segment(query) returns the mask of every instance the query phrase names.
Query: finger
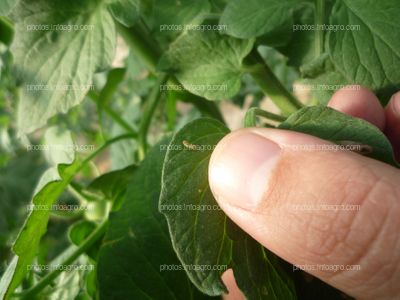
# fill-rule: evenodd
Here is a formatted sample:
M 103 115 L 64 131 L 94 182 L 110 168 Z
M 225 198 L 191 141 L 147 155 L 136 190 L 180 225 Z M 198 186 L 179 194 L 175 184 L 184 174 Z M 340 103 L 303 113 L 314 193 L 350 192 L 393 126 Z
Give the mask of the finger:
M 379 129 L 383 130 L 385 126 L 385 117 L 384 110 L 380 103 L 378 99 L 369 89 L 356 85 L 352 86 L 347 86 L 337 91 L 333 96 L 329 102 L 328 106 L 349 115 L 366 120 L 378 127 Z
M 396 157 L 400 163 L 400 91 L 394 95 L 389 103 L 385 109 L 386 123 L 385 133 L 390 140 L 394 148 Z
M 393 167 L 351 152 L 315 151 L 297 151 L 299 145 L 334 145 L 314 137 L 298 133 L 274 129 L 244 129 L 227 135 L 218 145 L 212 155 L 209 168 L 209 180 L 211 189 L 220 206 L 231 219 L 263 245 L 289 262 L 307 269 L 313 275 L 357 298 L 370 299 L 382 299 L 400 297 L 400 240 L 399 236 L 400 220 L 400 172 Z M 349 268 L 354 270 L 326 270 L 330 268 Z M 341 207 L 337 205 L 354 205 Z
M 223 296 L 223 300 L 245 300 L 245 299 L 244 295 L 238 287 L 235 280 L 232 269 L 229 269 L 223 273 L 222 278 L 223 281 L 229 292 L 229 293 Z

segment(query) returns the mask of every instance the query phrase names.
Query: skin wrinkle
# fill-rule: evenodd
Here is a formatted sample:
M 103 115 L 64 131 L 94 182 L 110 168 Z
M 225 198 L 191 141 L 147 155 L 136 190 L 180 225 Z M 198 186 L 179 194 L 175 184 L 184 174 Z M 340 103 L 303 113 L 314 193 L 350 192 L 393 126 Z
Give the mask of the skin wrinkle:
M 377 241 L 380 234 L 383 229 L 383 226 L 387 218 L 387 212 L 380 219 L 374 227 L 377 228 L 373 232 L 369 230 L 371 237 L 365 241 L 365 245 L 361 245 L 360 250 L 359 256 L 357 255 L 352 259 L 346 262 L 349 266 L 350 265 L 360 264 L 364 257 L 368 257 L 367 252 L 365 252 L 365 249 L 371 250 L 371 245 Z M 357 223 L 365 224 L 364 220 L 359 221 L 358 218 L 354 219 L 349 228 L 349 233 L 346 238 L 343 242 L 348 245 L 353 245 L 355 241 L 351 241 L 353 237 L 349 235 L 354 232 L 353 227 L 360 227 Z M 367 195 L 363 198 L 363 202 L 367 204 L 372 203 L 368 200 L 376 196 L 374 194 L 379 185 L 378 181 L 369 191 Z
M 290 262 L 300 264 L 310 263 L 337 264 L 347 260 L 349 264 L 361 264 L 361 271 L 340 271 L 328 274 L 322 271 L 312 272 L 317 276 L 358 299 L 393 299 L 400 296 L 400 286 L 397 279 L 400 273 L 400 240 L 398 236 L 400 228 L 400 174 L 398 169 L 375 160 L 352 153 L 321 154 L 296 152 L 292 162 L 280 161 L 278 167 L 287 170 L 274 170 L 269 186 L 270 190 L 264 192 L 264 202 L 257 208 L 261 214 L 254 211 L 245 211 L 239 212 L 240 208 L 229 206 L 229 211 L 235 220 L 268 248 Z M 341 216 L 332 212 L 324 219 L 320 211 L 304 214 L 291 210 L 283 211 L 292 204 L 300 204 L 301 200 L 310 202 L 304 203 L 319 204 L 325 203 L 318 200 L 318 194 L 324 195 L 327 204 L 336 204 L 333 197 L 342 195 L 340 202 L 362 205 L 359 211 L 341 212 Z M 317 244 L 319 253 L 321 248 L 329 249 L 332 245 L 332 256 L 314 258 L 308 253 L 304 254 L 304 246 L 312 231 L 314 225 L 316 234 L 325 231 L 333 234 Z M 285 160 L 289 158 L 285 145 L 309 144 L 319 143 L 282 132 L 278 134 L 271 130 L 262 132 L 260 128 L 259 134 L 279 144 L 284 148 Z M 365 106 L 371 102 L 368 95 L 352 106 L 351 112 L 346 105 L 342 112 L 352 115 L 353 111 L 358 112 L 364 106 L 364 113 L 357 116 L 374 124 L 379 115 L 383 112 L 383 108 L 379 105 L 366 111 Z M 383 126 L 395 149 L 398 143 L 396 127 L 399 123 L 397 118 L 393 118 L 391 110 L 386 106 L 386 126 Z M 347 99 L 351 100 L 348 94 L 338 99 L 343 103 Z M 298 181 L 292 182 L 296 176 Z
M 364 171 L 362 167 L 357 168 L 353 166 L 349 168 L 349 174 L 354 173 L 351 178 L 348 178 L 343 185 L 343 199 L 341 204 L 350 203 L 357 205 L 360 205 L 361 210 L 368 196 L 375 187 L 375 180 L 372 181 L 371 184 L 365 184 L 365 181 L 370 178 L 369 175 L 366 176 L 365 174 L 373 174 L 366 171 Z M 334 249 L 331 249 L 331 253 L 336 253 L 345 252 L 347 257 L 349 256 L 349 251 L 354 250 L 354 242 L 347 242 L 349 239 L 349 235 L 354 232 L 352 228 L 357 222 L 359 216 L 364 216 L 354 209 L 352 218 L 347 222 L 347 228 L 345 232 L 343 237 L 342 235 Z M 361 191 L 357 188 L 364 184 L 365 189 Z M 356 250 L 362 252 L 365 248 L 361 246 Z M 338 250 L 341 246 L 345 248 L 341 250 Z M 333 234 L 337 233 L 333 229 Z M 354 201 L 355 199 L 359 199 L 359 201 Z M 349 261 L 345 264 L 351 264 Z M 356 191 L 355 195 L 353 191 Z M 356 185 L 357 189 L 354 188 Z
M 395 275 L 400 273 L 400 256 L 398 256 L 394 263 L 394 267 L 395 266 L 393 271 L 389 276 L 388 281 L 393 282 L 397 285 L 397 281 L 394 280 L 394 277 Z M 400 252 L 400 239 L 396 239 L 397 241 L 397 243 L 395 249 L 397 249 L 398 250 L 394 252 Z M 400 220 L 398 226 L 400 229 Z
M 387 183 L 383 183 L 382 179 L 378 179 L 374 173 L 367 169 L 365 164 L 359 164 L 355 167 L 353 158 L 349 157 L 349 163 L 343 163 L 339 164 L 348 166 L 348 170 L 340 170 L 346 174 L 351 174 L 351 177 L 343 181 L 343 196 L 334 196 L 342 200 L 337 204 L 343 204 L 348 203 L 361 205 L 372 200 L 370 195 L 380 194 L 381 185 L 387 186 Z M 306 228 L 305 236 L 313 236 L 313 231 L 308 228 L 324 232 L 328 235 L 333 235 L 338 242 L 336 243 L 331 242 L 321 247 L 327 247 L 322 252 L 320 247 L 316 249 L 312 247 L 308 249 L 311 254 L 321 256 L 325 259 L 329 257 L 329 253 L 338 253 L 337 249 L 346 245 L 350 245 L 343 247 L 353 249 L 355 245 L 347 241 L 355 220 L 355 215 L 360 211 L 346 212 L 352 215 L 346 215 L 345 220 L 341 215 L 342 212 L 338 211 L 333 218 L 330 219 L 327 224 L 328 228 L 324 230 L 318 229 L 319 221 L 316 226 L 312 226 L 312 220 L 308 226 L 303 223 L 303 227 Z M 263 201 L 262 210 L 266 212 L 273 211 L 274 207 L 279 206 L 279 203 L 288 202 L 281 198 L 289 196 L 294 193 L 287 191 L 287 187 L 282 187 L 286 190 L 281 192 L 278 183 L 285 182 L 284 174 L 293 173 L 287 170 L 286 163 L 295 169 L 294 165 L 283 152 L 282 157 L 272 175 L 270 186 L 264 195 L 264 199 L 269 199 Z M 364 252 L 366 246 L 374 240 L 374 234 L 372 234 L 372 238 L 365 240 L 361 246 L 357 245 L 357 249 L 348 261 L 353 261 L 355 257 Z M 338 231 L 332 229 L 339 223 L 343 224 L 343 231 L 338 235 Z M 365 188 L 361 190 L 354 188 L 364 186 Z M 297 187 L 291 187 L 291 190 L 295 191 Z M 348 252 L 347 250 L 344 258 L 348 257 Z M 374 191 L 378 188 L 378 192 Z
M 375 199 L 379 199 L 379 195 L 392 195 L 396 193 L 394 188 L 386 178 L 376 177 L 373 171 L 366 172 L 366 166 L 363 168 L 359 168 L 360 173 L 369 174 L 363 178 L 374 178 L 376 183 L 370 184 L 371 188 L 367 189 L 364 193 L 359 194 L 356 198 L 350 193 L 346 193 L 349 189 L 354 190 L 354 184 L 350 178 L 344 190 L 344 194 L 346 198 L 354 200 L 355 199 L 363 199 L 358 203 L 370 203 L 374 204 L 376 203 Z M 351 265 L 358 264 L 362 265 L 361 261 L 365 260 L 369 261 L 370 254 L 375 247 L 383 243 L 379 241 L 385 240 L 385 238 L 381 238 L 381 235 L 389 231 L 385 231 L 384 223 L 391 219 L 387 218 L 388 212 L 388 207 L 386 207 L 386 213 L 380 214 L 380 222 L 375 226 L 377 234 L 372 234 L 372 240 L 364 242 L 366 246 L 360 249 L 361 256 L 354 261 L 347 264 Z M 379 286 L 380 288 L 383 283 L 389 284 L 387 276 L 382 276 L 381 272 L 378 272 L 385 266 L 378 266 L 378 269 L 375 269 L 374 272 L 370 272 L 371 276 L 369 282 L 375 278 L 380 278 L 381 282 L 376 282 L 374 287 Z M 338 276 L 341 276 L 342 271 L 338 271 L 329 278 L 331 280 Z M 344 244 L 352 245 L 353 243 L 344 241 Z M 393 274 L 388 270 L 384 271 L 387 274 Z M 332 253 L 338 252 L 334 249 L 338 248 L 336 246 L 332 251 Z M 357 220 L 350 224 L 356 224 Z M 352 232 L 351 227 L 348 232 Z M 354 176 L 358 177 L 357 172 Z M 354 286 L 351 284 L 350 288 Z M 359 222 L 362 224 L 365 222 Z M 362 284 L 359 281 L 358 284 Z
M 355 272 L 359 271 L 344 271 L 340 270 L 332 275 L 329 279 L 332 283 L 339 282 L 346 282 L 347 287 L 349 290 L 352 289 L 354 293 L 358 286 L 362 287 L 361 288 L 360 293 L 364 291 L 366 286 L 369 286 L 369 289 L 373 290 L 382 289 L 384 284 L 388 284 L 387 276 L 384 276 L 380 273 L 384 266 L 380 263 L 373 267 L 373 269 L 368 272 L 365 272 L 365 266 L 367 265 L 362 262 L 365 261 L 377 261 L 370 258 L 374 256 L 374 253 L 379 253 L 379 251 L 374 251 L 376 246 L 377 245 L 381 245 L 379 238 L 373 238 L 365 249 L 357 259 L 348 263 L 348 265 L 361 265 L 361 271 L 364 267 L 364 275 L 367 274 L 367 276 L 358 277 L 360 276 L 356 275 L 354 279 Z M 382 218 L 382 223 L 378 226 L 376 226 L 377 230 L 377 236 L 381 235 L 382 232 L 385 232 L 384 227 L 385 222 L 388 218 Z
M 387 233 L 396 232 L 389 227 L 393 224 L 393 220 L 397 221 L 397 225 L 393 226 L 396 228 L 400 228 L 400 220 L 397 216 L 393 216 L 393 214 L 398 215 L 399 210 L 394 210 L 389 205 L 384 206 L 385 211 L 382 215 L 382 224 L 380 224 L 378 233 L 369 248 L 370 253 L 381 253 L 381 246 L 391 248 L 392 243 L 398 243 L 398 239 L 394 236 L 394 240 L 387 237 Z M 371 273 L 371 278 L 364 283 L 369 284 L 373 285 L 382 289 L 382 285 L 391 283 L 389 279 L 394 276 L 395 272 L 399 257 L 393 261 L 393 256 L 387 258 L 390 260 L 382 262 L 375 267 L 378 268 Z M 376 189 L 376 196 L 372 192 L 370 195 L 371 199 L 378 199 L 380 195 L 386 195 L 386 197 L 397 194 L 396 189 L 393 189 L 393 185 L 385 183 L 385 180 L 380 180 L 380 183 Z M 394 196 L 393 199 L 387 198 L 386 202 L 396 201 Z M 375 261 L 373 259 L 368 259 L 367 255 L 364 256 L 365 260 Z M 382 185 L 382 190 L 377 188 Z
M 397 183 L 400 179 L 398 169 L 352 152 L 339 152 L 325 151 L 313 152 L 292 150 L 291 146 L 301 144 L 319 144 L 318 140 L 309 139 L 286 132 L 279 134 L 271 130 L 259 134 L 281 145 L 282 151 L 271 173 L 261 201 L 258 206 L 252 209 L 233 206 L 221 199 L 223 208 L 241 226 L 251 220 L 250 234 L 287 261 L 301 265 L 310 264 L 361 265 L 361 270 L 336 271 L 320 270 L 310 272 L 318 277 L 358 298 L 381 299 L 390 291 L 392 295 L 399 295 L 399 286 L 394 280 L 398 274 L 398 250 L 400 245 L 395 228 L 400 228 L 400 209 L 400 190 Z M 319 205 L 324 204 L 338 205 L 343 204 L 360 205 L 360 210 L 315 211 L 302 213 L 288 208 L 301 204 Z
M 373 272 L 368 272 L 371 276 L 366 278 L 362 283 L 375 289 L 380 288 L 381 290 L 383 285 L 391 283 L 388 280 L 388 274 L 390 274 L 390 268 L 388 271 L 387 266 L 390 266 L 392 262 L 391 261 L 387 262 L 383 262 L 378 264 L 374 267 Z M 371 243 L 366 252 L 360 259 L 357 263 L 361 265 L 363 261 L 375 261 L 370 258 L 375 255 L 380 252 L 379 247 L 383 245 L 382 240 L 386 240 L 380 237 L 384 234 L 383 233 L 387 232 L 386 227 L 387 229 L 388 218 L 383 218 L 382 223 L 378 231 L 377 236 Z M 385 290 L 387 288 L 383 288 Z
M 331 253 L 337 253 L 336 248 L 341 245 L 348 233 L 357 211 L 345 211 L 347 212 L 336 211 L 332 217 L 328 217 L 325 213 L 320 213 L 316 212 L 311 215 L 312 217 L 305 233 L 306 241 L 315 239 L 315 232 L 322 232 L 320 240 L 321 245 L 315 244 L 306 243 L 308 246 L 308 252 L 315 257 L 321 257 L 321 261 L 326 261 L 329 257 Z M 349 198 L 348 187 L 340 190 L 343 192 L 343 196 L 333 194 L 331 196 L 341 200 L 337 204 L 339 205 L 349 203 L 348 199 L 352 199 L 351 204 L 359 204 L 362 200 L 354 202 L 354 197 Z M 354 187 L 352 178 L 344 181 L 343 187 L 350 186 L 352 190 Z M 325 238 L 333 236 L 337 243 L 332 243 L 331 239 L 329 244 L 326 242 Z M 326 224 L 325 229 L 321 229 L 321 219 Z M 338 223 L 342 224 L 341 228 L 344 229 L 339 232 L 337 231 Z M 328 188 L 332 188 L 329 180 L 324 184 Z M 325 201 L 328 203 L 334 203 L 334 201 Z M 320 217 L 314 222 L 316 216 Z M 361 199 L 361 196 L 357 196 L 357 199 Z M 349 182 L 353 183 L 350 185 L 347 183 Z M 348 168 L 352 170 L 352 166 Z

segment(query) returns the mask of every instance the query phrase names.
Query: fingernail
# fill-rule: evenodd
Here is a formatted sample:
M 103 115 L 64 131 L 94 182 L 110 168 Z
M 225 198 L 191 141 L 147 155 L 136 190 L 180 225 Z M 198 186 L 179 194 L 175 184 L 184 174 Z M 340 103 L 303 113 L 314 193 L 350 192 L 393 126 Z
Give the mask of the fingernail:
M 400 117 L 400 92 L 399 92 L 394 95 L 393 96 L 391 100 L 393 110 L 396 115 Z
M 238 207 L 249 210 L 256 208 L 263 201 L 263 197 L 267 190 L 270 176 L 279 158 L 282 149 L 277 144 L 262 136 L 254 133 L 244 131 L 231 134 L 223 139 L 217 146 L 212 155 L 209 168 L 209 179 L 211 190 L 219 203 L 223 202 Z

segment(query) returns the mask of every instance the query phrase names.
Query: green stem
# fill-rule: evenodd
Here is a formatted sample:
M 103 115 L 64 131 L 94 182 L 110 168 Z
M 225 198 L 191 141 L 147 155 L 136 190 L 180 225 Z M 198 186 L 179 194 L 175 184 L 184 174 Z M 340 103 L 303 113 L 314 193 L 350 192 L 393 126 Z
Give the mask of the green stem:
M 248 62 L 249 62 L 253 65 L 247 68 L 247 69 L 253 78 L 258 84 L 261 88 L 271 99 L 282 112 L 286 116 L 290 115 L 302 107 L 302 104 L 289 92 L 287 90 L 267 65 L 257 51 L 258 50 L 253 50 L 253 51 L 248 58 Z
M 94 158 L 102 152 L 108 147 L 112 144 L 121 140 L 137 137 L 129 133 L 124 135 L 121 135 L 107 141 L 99 148 L 93 152 L 82 161 L 79 165 L 69 177 L 69 179 L 65 182 L 64 187 L 66 187 L 71 181 L 73 177 L 77 174 Z M 107 225 L 105 223 L 96 229 L 96 231 L 91 234 L 75 252 L 62 264 L 66 265 L 71 263 L 91 246 L 105 231 Z M 13 294 L 16 296 L 22 296 L 27 299 L 32 299 L 32 296 L 42 290 L 45 286 L 51 282 L 60 274 L 62 270 L 53 270 L 52 272 L 45 276 L 41 282 L 37 285 L 31 289 L 29 289 L 24 292 L 20 294 Z
M 132 133 L 132 134 L 136 135 L 139 133 L 128 123 L 116 112 L 114 110 L 107 106 L 106 106 L 104 107 L 103 108 L 104 112 L 106 112 L 108 116 L 109 116 L 118 124 L 128 132 Z
M 170 131 L 174 131 L 177 117 L 177 101 L 176 94 L 172 92 L 168 92 L 167 95 L 166 105 L 166 109 L 168 125 L 168 130 Z
M 145 102 L 145 107 L 141 121 L 139 131 L 139 139 L 138 137 L 139 145 L 139 155 L 140 159 L 143 159 L 147 150 L 147 136 L 151 121 L 158 104 L 161 98 L 161 91 L 160 87 L 167 81 L 169 75 L 163 74 L 159 79 L 156 84 L 151 91 L 147 98 Z
M 255 127 L 256 125 L 256 120 L 257 116 L 259 117 L 263 117 L 273 121 L 282 122 L 286 120 L 286 118 L 282 116 L 271 113 L 255 107 L 250 109 L 249 109 L 246 113 L 244 121 L 244 127 Z M 269 128 L 272 125 L 268 125 Z
M 117 22 L 117 29 L 119 33 L 135 54 L 138 57 L 142 60 L 150 72 L 154 74 L 156 73 L 157 65 L 162 52 L 157 43 L 152 39 L 150 34 L 143 34 L 148 31 L 142 23 L 139 23 L 137 27 L 128 28 Z M 182 101 L 190 102 L 198 108 L 201 112 L 205 112 L 209 116 L 224 122 L 224 121 L 218 107 L 214 102 L 206 100 L 200 97 L 186 92 L 184 92 L 179 95 L 185 99 Z M 171 77 L 171 82 L 178 84 L 177 78 Z
M 322 30 L 317 30 L 322 28 L 318 25 L 324 25 L 325 19 L 325 0 L 316 0 L 315 18 L 315 22 L 317 26 L 315 34 L 316 34 L 315 45 L 316 55 L 318 56 L 322 54 L 324 50 L 324 31 Z
M 108 116 L 112 118 L 115 122 L 127 131 L 134 135 L 138 135 L 138 132 L 128 123 L 116 112 L 111 108 L 107 106 L 101 106 L 97 101 L 97 96 L 92 92 L 88 94 L 89 98 L 93 100 L 99 106 L 100 106 L 103 111 L 107 113 Z
M 98 155 L 102 152 L 108 147 L 112 144 L 121 140 L 128 139 L 137 138 L 137 135 L 133 134 L 124 134 L 111 139 L 106 142 L 99 148 L 86 157 L 79 167 L 76 173 L 77 173 L 84 168 L 85 165 L 87 164 Z
M 84 189 L 84 187 L 79 184 L 79 183 L 71 181 L 68 187 L 69 191 L 75 196 L 80 203 L 81 205 L 91 201 L 96 201 L 99 199 L 91 195 L 85 194 Z
M 96 242 L 103 236 L 108 226 L 108 221 L 105 222 L 98 226 L 92 234 L 73 252 L 59 265 L 62 266 L 67 266 L 72 264 L 78 257 L 84 253 Z M 13 295 L 18 296 L 24 299 L 33 299 L 35 295 L 42 291 L 45 287 L 51 283 L 63 272 L 62 268 L 56 268 L 45 276 L 40 282 L 33 287 L 19 294 L 15 294 Z
M 140 25 L 129 28 L 123 25 L 116 21 L 117 30 L 126 42 L 132 51 L 143 61 L 150 72 L 155 73 L 158 60 L 161 52 L 154 41 L 150 40 L 150 35 L 145 34 L 146 30 L 141 30 L 144 26 Z
M 185 91 L 182 92 L 180 91 L 175 92 L 177 93 L 179 100 L 184 101 L 182 102 L 190 103 L 198 108 L 202 113 L 202 114 L 216 119 L 222 122 L 222 123 L 226 123 L 217 105 L 212 101 L 206 100 L 203 98 Z M 168 84 L 175 85 L 173 86 L 182 85 L 175 79 L 177 78 L 171 78 L 169 79 Z

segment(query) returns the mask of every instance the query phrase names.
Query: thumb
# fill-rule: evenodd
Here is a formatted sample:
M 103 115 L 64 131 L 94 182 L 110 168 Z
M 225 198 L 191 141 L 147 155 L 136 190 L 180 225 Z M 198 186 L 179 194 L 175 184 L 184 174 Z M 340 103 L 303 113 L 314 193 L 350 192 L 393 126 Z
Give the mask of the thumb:
M 365 299 L 392 299 L 400 296 L 400 202 L 400 171 L 388 165 L 348 151 L 335 151 L 335 145 L 314 137 L 298 133 L 274 129 L 243 129 L 228 135 L 218 144 L 212 155 L 209 168 L 209 178 L 211 189 L 220 206 L 231 219 L 263 245 L 284 259 L 354 297 Z

